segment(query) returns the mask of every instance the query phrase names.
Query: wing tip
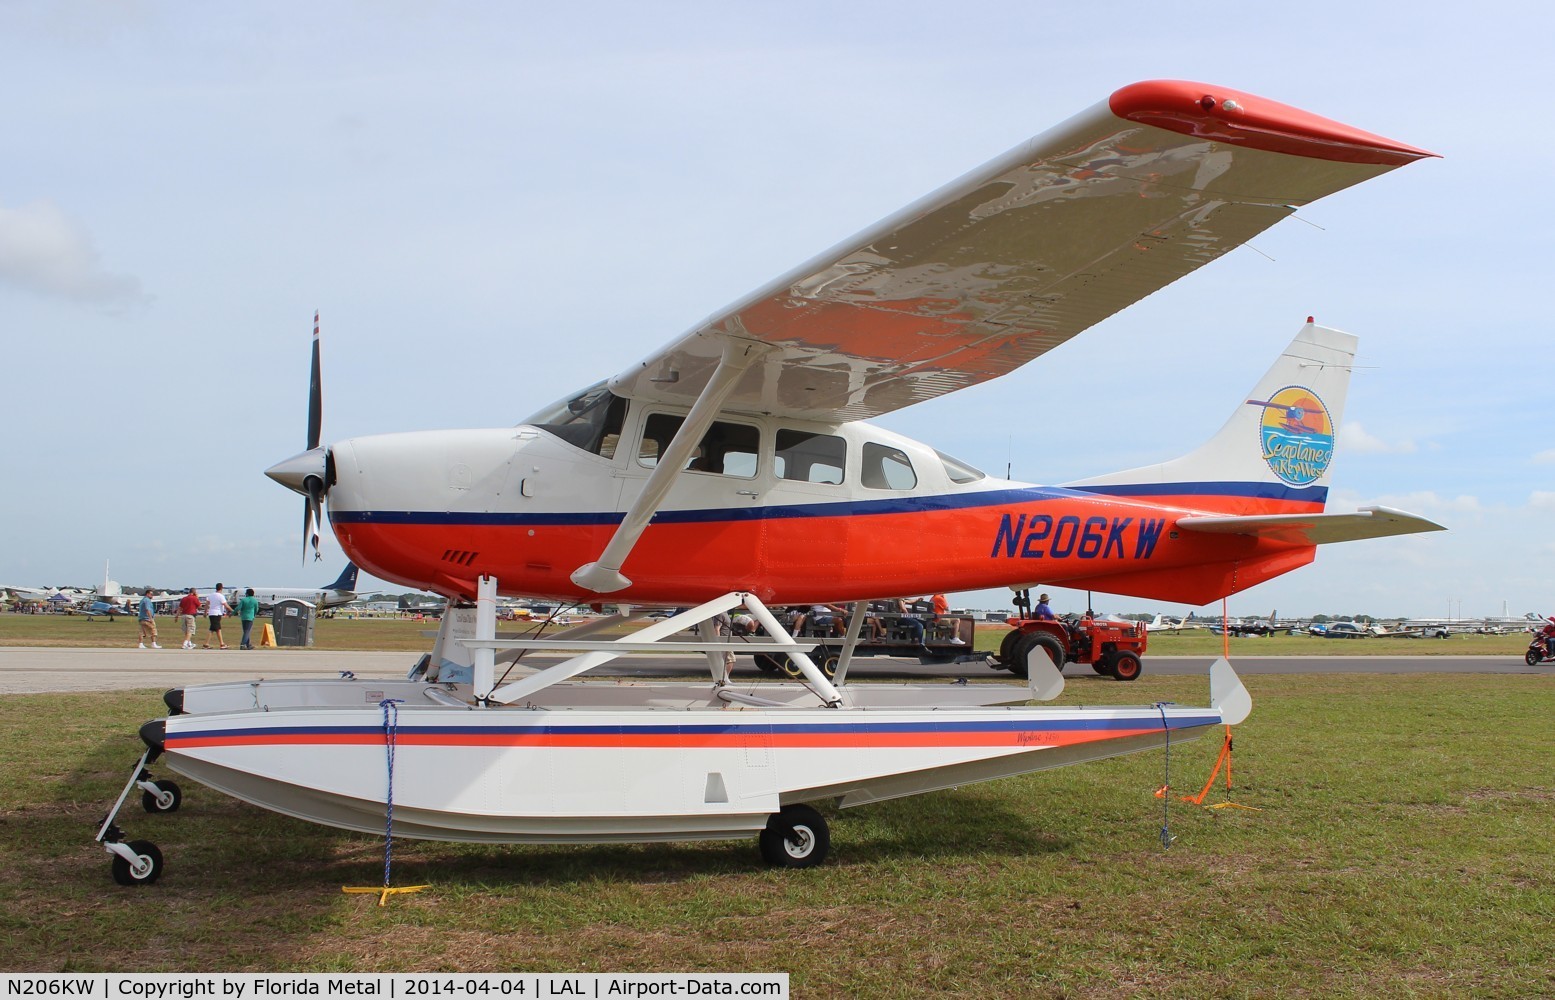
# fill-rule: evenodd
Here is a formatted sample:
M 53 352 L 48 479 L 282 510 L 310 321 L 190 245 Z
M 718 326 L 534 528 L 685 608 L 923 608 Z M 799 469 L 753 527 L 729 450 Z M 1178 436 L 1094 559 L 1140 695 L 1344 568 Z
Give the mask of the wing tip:
M 1110 110 L 1119 118 L 1184 134 L 1267 151 L 1342 162 L 1393 167 L 1440 155 L 1380 136 L 1278 102 L 1226 88 L 1182 80 L 1152 80 L 1131 84 L 1116 91 L 1107 99 Z

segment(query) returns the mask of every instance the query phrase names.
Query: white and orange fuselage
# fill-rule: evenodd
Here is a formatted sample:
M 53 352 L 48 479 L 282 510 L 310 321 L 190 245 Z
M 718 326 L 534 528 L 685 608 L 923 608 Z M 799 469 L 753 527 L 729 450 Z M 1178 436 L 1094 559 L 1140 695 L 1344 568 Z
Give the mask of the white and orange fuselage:
M 1054 488 L 989 478 L 924 445 L 864 422 L 820 424 L 742 412 L 720 412 L 702 450 L 723 455 L 716 469 L 687 468 L 677 480 L 621 568 L 632 585 L 607 597 L 611 602 L 691 604 L 734 590 L 752 592 L 771 605 L 1042 584 L 1057 584 L 1200 605 L 1310 563 L 1315 544 L 1298 532 L 1184 530 L 1183 518 L 1321 515 L 1327 498 L 1327 471 L 1355 347 L 1354 337 L 1308 323 L 1208 445 L 1177 461 Z M 377 576 L 456 597 L 473 598 L 479 575 L 496 577 L 501 592 L 587 602 L 602 598 L 574 582 L 571 575 L 603 550 L 656 465 L 662 428 L 686 414 L 670 405 L 618 400 L 607 435 L 556 434 L 542 421 L 503 429 L 426 432 L 357 438 L 332 445 L 331 521 L 339 541 L 356 563 Z M 1303 400 L 1302 423 L 1291 428 L 1289 398 Z M 805 448 L 829 457 L 805 464 Z
M 988 479 L 958 487 L 932 467 L 919 490 L 885 497 L 839 485 L 828 495 L 775 483 L 722 480 L 691 471 L 638 543 L 625 567 L 634 585 L 609 599 L 629 603 L 695 603 L 732 590 L 748 590 L 772 605 L 1044 583 L 1198 604 L 1310 563 L 1315 547 L 1256 537 L 1180 532 L 1175 521 L 1190 514 L 1301 514 L 1322 512 L 1327 489 L 1231 483 L 1183 484 L 1166 491 L 1045 487 Z M 607 462 L 583 463 L 560 441 L 525 428 L 357 439 L 334 445 L 341 481 L 331 490 L 331 520 L 340 543 L 355 562 L 376 576 L 457 597 L 473 597 L 477 575 L 496 576 L 502 592 L 586 602 L 600 598 L 572 584 L 569 574 L 602 551 L 621 520 L 618 492 L 631 489 L 631 478 Z M 392 476 L 393 485 L 445 481 L 448 462 L 484 469 L 493 488 L 483 497 L 464 494 L 458 511 L 445 499 L 345 487 L 355 470 L 386 460 L 404 469 L 419 460 L 429 465 L 418 474 Z M 832 431 L 892 445 L 932 460 L 932 450 L 863 424 Z M 518 479 L 567 484 L 565 495 L 523 497 Z M 733 505 L 741 488 L 760 491 L 745 504 Z

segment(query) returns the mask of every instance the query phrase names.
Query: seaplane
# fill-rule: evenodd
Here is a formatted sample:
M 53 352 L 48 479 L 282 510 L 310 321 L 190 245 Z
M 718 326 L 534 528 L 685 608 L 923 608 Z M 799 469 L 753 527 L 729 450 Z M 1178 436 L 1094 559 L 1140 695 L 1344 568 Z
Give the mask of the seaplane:
M 1176 460 L 1050 487 L 1001 479 L 871 422 L 901 408 L 1009 374 L 1148 294 L 1237 247 L 1313 200 L 1434 154 L 1252 94 L 1178 80 L 1132 84 L 710 316 L 657 352 L 509 427 L 364 436 L 322 445 L 318 317 L 314 329 L 306 450 L 266 473 L 303 496 L 303 547 L 317 550 L 323 514 L 354 564 L 379 578 L 450 599 L 434 648 L 402 679 L 263 680 L 182 687 L 166 693 L 170 714 L 140 728 L 146 750 L 98 832 L 120 884 L 150 884 L 164 869 L 155 843 L 128 839 L 114 820 L 137 787 L 148 812 L 176 810 L 182 790 L 148 771 L 153 763 L 237 798 L 296 818 L 375 835 L 480 842 L 569 843 L 755 838 L 767 863 L 805 868 L 826 858 L 831 836 L 817 802 L 844 808 L 1174 744 L 1247 717 L 1252 700 L 1226 660 L 1210 668 L 1208 706 L 1055 707 L 1064 680 L 1046 647 L 1013 644 L 1025 684 L 846 684 L 848 648 L 828 677 L 773 615 L 774 605 L 851 604 L 845 644 L 857 643 L 869 598 L 1052 585 L 1202 605 L 1307 565 L 1320 544 L 1441 529 L 1426 519 L 1384 507 L 1327 512 L 1329 470 L 1357 339 L 1309 320 L 1206 444 Z M 686 650 L 707 654 L 709 681 L 638 684 L 580 676 L 620 655 L 663 650 L 670 637 L 731 611 L 754 617 L 765 636 L 737 644 L 705 630 Z M 542 638 L 500 638 L 494 630 L 499 596 L 615 610 Z M 800 670 L 797 682 L 733 682 L 723 665 L 725 652 L 786 655 Z M 646 622 L 624 638 L 595 639 L 609 625 Z

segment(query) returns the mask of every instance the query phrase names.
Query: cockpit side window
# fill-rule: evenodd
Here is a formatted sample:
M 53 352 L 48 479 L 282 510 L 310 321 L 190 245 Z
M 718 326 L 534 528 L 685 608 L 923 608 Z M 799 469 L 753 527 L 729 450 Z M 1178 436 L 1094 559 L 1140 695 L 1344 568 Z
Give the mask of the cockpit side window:
M 917 478 L 908 456 L 899 449 L 867 441 L 862 448 L 862 467 L 859 480 L 864 488 L 902 491 L 914 488 L 917 484 Z
M 602 382 L 575 396 L 546 409 L 524 421 L 556 436 L 569 444 L 608 459 L 614 457 L 627 414 L 628 401 L 611 393 Z

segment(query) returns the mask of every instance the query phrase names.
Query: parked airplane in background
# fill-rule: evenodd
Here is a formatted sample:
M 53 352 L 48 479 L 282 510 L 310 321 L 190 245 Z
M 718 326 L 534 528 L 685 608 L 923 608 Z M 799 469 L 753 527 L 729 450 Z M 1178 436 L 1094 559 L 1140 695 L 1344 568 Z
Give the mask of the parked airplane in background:
M 1173 634 L 1196 630 L 1207 630 L 1208 625 L 1202 622 L 1192 621 L 1186 618 L 1168 616 L 1158 613 L 1149 621 L 1144 624 L 1149 634 Z
M 401 595 L 397 600 L 397 610 L 401 612 L 419 614 L 426 616 L 440 616 L 447 608 L 447 599 L 439 597 L 426 597 L 406 595 Z
M 59 593 L 59 591 L 45 588 L 35 588 L 16 586 L 6 586 L 2 589 L 11 602 L 21 607 L 45 605 L 51 597 Z
M 262 607 L 271 607 L 284 600 L 299 600 L 312 602 L 319 611 L 349 603 L 357 598 L 356 587 L 359 571 L 355 564 L 348 562 L 341 574 L 333 581 L 317 589 L 274 587 L 254 587 L 255 595 Z M 239 590 L 230 595 L 235 599 L 243 592 Z
M 1488 616 L 1477 618 L 1453 617 L 1405 619 L 1395 627 L 1441 638 L 1462 634 L 1504 634 L 1528 631 L 1538 631 L 1548 620 L 1532 612 L 1519 617 L 1505 616 Z

